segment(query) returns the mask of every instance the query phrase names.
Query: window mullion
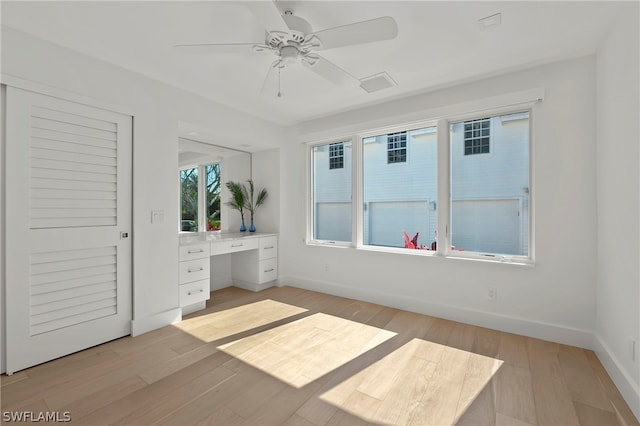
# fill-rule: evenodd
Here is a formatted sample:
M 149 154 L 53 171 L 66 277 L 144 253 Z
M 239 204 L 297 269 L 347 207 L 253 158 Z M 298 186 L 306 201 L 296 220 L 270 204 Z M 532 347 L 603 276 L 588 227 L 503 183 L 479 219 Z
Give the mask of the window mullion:
M 450 244 L 450 236 L 449 234 L 450 228 L 450 135 L 449 122 L 445 119 L 440 119 L 437 124 L 437 239 L 437 248 L 436 255 L 445 255 Z
M 363 158 L 362 154 L 363 150 L 363 138 L 359 135 L 352 138 L 352 202 L 352 244 L 356 247 L 361 247 L 363 244 L 363 216 L 364 212 L 363 206 L 364 202 L 363 191 L 363 165 L 362 167 Z
M 198 232 L 206 232 L 206 224 L 207 220 L 206 209 L 206 166 L 200 165 L 198 168 Z

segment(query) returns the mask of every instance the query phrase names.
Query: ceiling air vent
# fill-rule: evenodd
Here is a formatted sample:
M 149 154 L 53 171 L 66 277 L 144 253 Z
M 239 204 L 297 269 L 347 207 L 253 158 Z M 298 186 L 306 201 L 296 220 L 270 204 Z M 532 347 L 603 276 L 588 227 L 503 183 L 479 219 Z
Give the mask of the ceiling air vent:
M 392 87 L 397 86 L 397 83 L 385 72 L 383 72 L 366 78 L 360 79 L 360 85 L 366 92 L 370 93 L 385 89 Z

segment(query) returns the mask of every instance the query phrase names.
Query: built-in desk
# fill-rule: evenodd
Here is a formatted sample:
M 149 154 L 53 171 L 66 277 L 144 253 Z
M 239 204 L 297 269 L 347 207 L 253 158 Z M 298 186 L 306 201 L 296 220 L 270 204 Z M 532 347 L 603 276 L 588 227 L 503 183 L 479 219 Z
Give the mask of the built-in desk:
M 258 291 L 272 286 L 278 275 L 278 234 L 254 233 L 199 233 L 180 235 L 179 277 L 180 303 L 184 315 L 205 308 L 206 302 L 210 297 L 210 280 L 211 274 L 209 258 L 216 255 L 231 254 L 231 269 L 233 285 L 253 291 Z

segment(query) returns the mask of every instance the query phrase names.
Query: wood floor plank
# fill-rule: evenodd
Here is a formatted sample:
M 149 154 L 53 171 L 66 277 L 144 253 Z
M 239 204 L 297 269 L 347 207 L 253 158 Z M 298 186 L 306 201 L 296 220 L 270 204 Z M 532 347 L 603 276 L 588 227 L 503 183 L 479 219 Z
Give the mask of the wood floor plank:
M 500 368 L 496 374 L 495 381 L 496 403 L 496 411 L 501 413 L 511 418 L 514 418 L 526 423 L 537 424 L 536 409 L 536 403 L 534 399 L 531 374 L 528 368 L 521 367 L 505 362 Z
M 194 399 L 170 415 L 155 423 L 159 425 L 190 425 L 202 422 L 209 417 L 215 412 L 225 406 L 238 415 L 238 413 L 227 405 L 230 401 L 239 400 L 245 393 L 256 385 L 256 378 L 244 374 L 238 373 L 225 382 L 223 386 L 216 387 Z M 247 404 L 251 404 L 251 398 L 248 398 Z M 249 406 L 247 410 L 252 409 Z
M 219 386 L 226 381 L 233 377 L 236 373 L 222 366 L 220 366 L 181 386 L 177 386 L 173 391 L 165 394 L 155 399 L 152 404 L 148 403 L 139 404 L 136 409 L 128 415 L 120 419 L 116 424 L 138 424 L 142 425 L 154 423 L 168 416 L 190 402 L 193 399 Z
M 420 402 L 411 413 L 409 424 L 426 426 L 431 425 L 453 424 L 456 416 L 457 407 L 462 391 L 470 356 L 469 352 L 447 347 L 444 351 L 442 357 L 429 381 L 428 386 Z
M 536 417 L 539 424 L 553 426 L 562 426 L 580 424 L 576 413 L 571 396 L 558 359 L 558 345 L 536 339 L 528 339 L 529 363 L 536 409 Z
M 490 381 L 473 399 L 468 405 L 458 404 L 458 408 L 465 407 L 464 409 L 456 414 L 456 419 L 455 424 L 461 426 L 465 425 L 472 426 L 492 426 L 496 424 L 496 415 L 494 397 L 493 381 Z
M 472 352 L 477 354 L 495 358 L 498 358 L 501 332 L 481 327 L 476 327 L 476 332 Z
M 527 341 L 525 337 L 520 336 L 509 333 L 501 333 L 500 338 L 500 346 L 498 356 L 498 358 L 509 364 L 519 367 L 527 369 L 529 368 L 529 358 L 527 348 Z
M 179 372 L 166 377 L 126 396 L 102 407 L 86 416 L 80 418 L 81 423 L 92 424 L 109 424 L 116 423 L 137 410 L 144 410 L 144 406 L 154 406 L 156 401 L 175 391 L 175 389 L 187 385 L 198 378 L 221 365 L 229 359 L 228 355 L 218 352 L 200 361 L 194 363 L 184 368 Z
M 6 374 L 0 375 L 0 386 L 4 387 L 5 386 L 28 378 L 29 377 L 25 371 L 21 371 L 16 373 L 9 376 L 5 375 Z
M 380 402 L 376 410 L 370 412 L 375 413 L 372 420 L 376 423 L 389 424 L 407 424 L 410 418 L 410 414 L 420 403 L 426 391 L 428 383 L 436 368 L 437 363 L 428 361 L 421 358 L 414 357 L 404 366 L 399 366 L 399 374 L 395 377 L 390 389 L 383 401 Z
M 595 375 L 583 349 L 562 345 L 559 346 L 558 358 L 566 381 L 573 400 L 593 407 L 612 412 L 614 411 L 610 401 L 606 398 L 603 386 Z
M 62 412 L 67 411 L 73 414 L 74 418 L 82 418 L 107 405 L 122 398 L 126 398 L 130 394 L 147 386 L 147 383 L 138 376 L 134 375 L 116 383 L 96 391 L 91 391 L 80 398 L 74 398 L 73 401 L 65 405 L 51 405 L 51 408 Z
M 195 423 L 195 425 L 200 425 L 204 426 L 217 425 L 234 426 L 243 424 L 245 420 L 227 407 L 224 406 L 216 410 L 206 417 Z
M 475 340 L 476 327 L 466 324 L 455 322 L 453 326 L 447 340 L 447 345 L 455 348 L 467 351 L 471 351 Z
M 299 389 L 286 386 L 280 391 L 275 393 L 253 412 L 251 416 L 247 417 L 243 424 L 252 425 L 262 424 L 265 425 L 279 425 L 285 423 L 305 402 L 310 397 L 317 392 L 322 385 L 319 383 L 312 383 Z
M 465 421 L 473 419 L 478 422 L 485 424 L 490 423 L 495 420 L 495 412 L 496 408 L 495 397 L 495 388 L 496 376 L 498 372 L 503 366 L 503 362 L 494 358 L 472 353 L 471 352 L 460 396 L 456 410 L 456 419 L 466 419 Z
M 607 398 L 611 403 L 618 416 L 622 419 L 620 423 L 631 426 L 640 426 L 640 421 L 634 415 L 630 408 L 609 376 L 596 354 L 592 351 L 585 350 L 585 355 L 591 366 L 594 373 L 603 387 Z
M 611 426 L 619 426 L 620 423 L 615 413 L 608 410 L 603 410 L 599 408 L 578 402 L 574 402 L 574 406 L 581 425 L 590 426 L 600 426 L 604 425 Z
M 512 418 L 501 413 L 497 412 L 496 417 L 495 426 L 536 426 L 529 423 L 523 422 L 517 419 Z
M 258 293 L 230 287 L 214 292 L 205 310 L 186 316 L 183 322 L 138 336 L 118 339 L 2 378 L 2 410 L 70 411 L 74 425 L 120 424 L 136 426 L 213 424 L 234 425 L 416 424 L 501 425 L 640 425 L 595 354 L 591 351 L 483 328 L 302 289 L 274 287 Z
M 316 424 L 297 414 L 293 414 L 293 415 L 283 423 L 283 426 L 313 426 Z

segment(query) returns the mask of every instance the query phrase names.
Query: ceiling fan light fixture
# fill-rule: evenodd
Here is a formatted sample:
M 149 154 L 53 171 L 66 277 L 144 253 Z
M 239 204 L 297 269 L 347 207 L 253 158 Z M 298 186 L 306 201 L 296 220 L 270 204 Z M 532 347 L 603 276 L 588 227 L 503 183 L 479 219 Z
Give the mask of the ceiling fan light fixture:
M 298 61 L 299 54 L 299 50 L 294 46 L 283 46 L 280 50 L 280 54 L 281 60 L 284 65 L 290 65 Z

